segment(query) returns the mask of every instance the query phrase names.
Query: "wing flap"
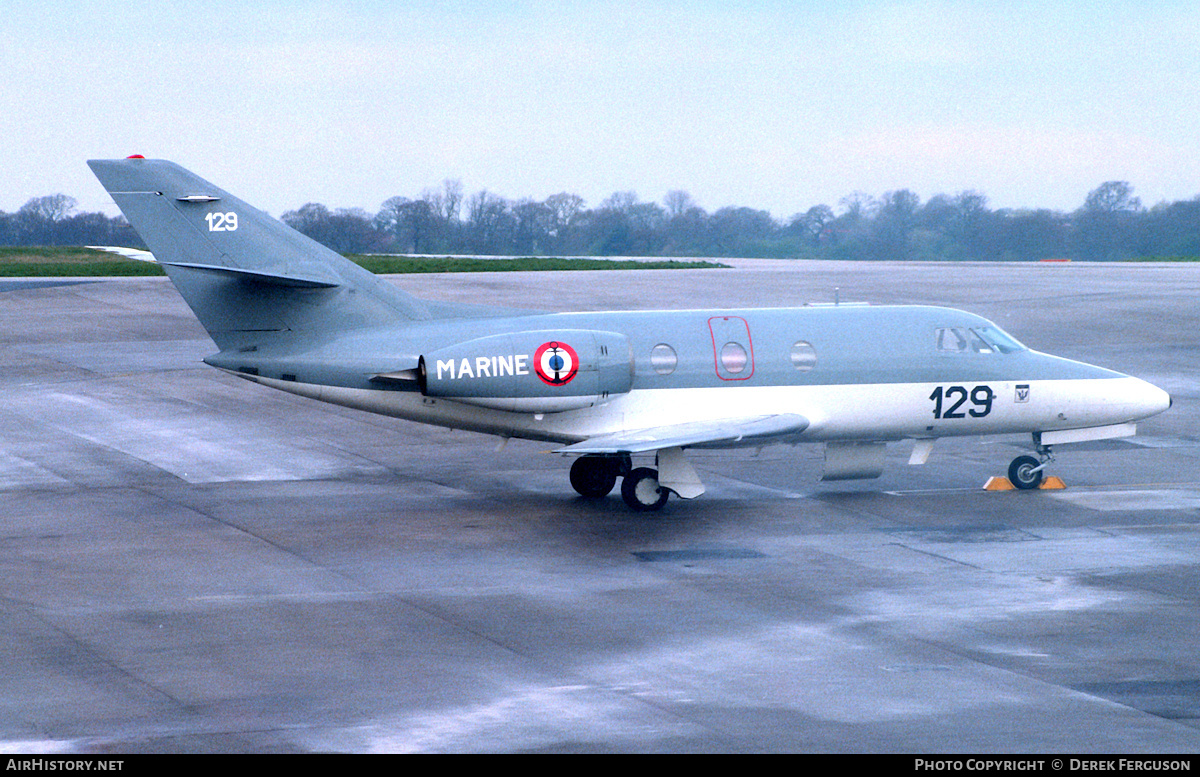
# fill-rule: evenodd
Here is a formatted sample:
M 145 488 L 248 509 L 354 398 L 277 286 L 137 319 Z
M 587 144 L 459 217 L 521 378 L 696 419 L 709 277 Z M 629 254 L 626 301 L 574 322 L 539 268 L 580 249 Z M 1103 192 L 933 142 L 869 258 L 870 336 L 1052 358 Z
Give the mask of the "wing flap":
M 731 447 L 799 434 L 809 427 L 808 418 L 795 414 L 779 414 L 686 423 L 627 431 L 593 437 L 587 440 L 560 448 L 556 452 L 566 454 L 593 454 L 642 453 L 677 447 Z

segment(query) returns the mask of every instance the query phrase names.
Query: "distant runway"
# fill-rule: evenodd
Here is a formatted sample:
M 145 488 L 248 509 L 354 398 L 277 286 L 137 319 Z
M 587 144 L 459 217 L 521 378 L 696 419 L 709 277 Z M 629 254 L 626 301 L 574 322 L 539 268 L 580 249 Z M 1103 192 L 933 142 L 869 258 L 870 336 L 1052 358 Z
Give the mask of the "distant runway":
M 647 517 L 629 512 L 617 494 L 595 504 L 574 496 L 565 461 L 538 445 L 420 426 L 271 392 L 198 363 L 216 349 L 163 278 L 114 279 L 68 285 L 0 282 L 0 641 L 0 752 L 895 752 L 1196 753 L 1200 745 L 1200 266 L 1184 264 L 863 264 L 740 260 L 735 269 L 402 276 L 393 282 L 421 296 L 550 310 L 778 306 L 835 300 L 949 305 L 988 316 L 1031 347 L 1143 377 L 1173 393 L 1174 408 L 1142 425 L 1138 438 L 1060 447 L 1052 472 L 1067 481 L 1067 491 L 992 493 L 980 489 L 990 475 L 1003 475 L 1022 438 L 939 441 L 926 467 L 907 467 L 910 443 L 890 445 L 889 468 L 876 482 L 819 483 L 819 446 L 693 454 L 710 492 Z

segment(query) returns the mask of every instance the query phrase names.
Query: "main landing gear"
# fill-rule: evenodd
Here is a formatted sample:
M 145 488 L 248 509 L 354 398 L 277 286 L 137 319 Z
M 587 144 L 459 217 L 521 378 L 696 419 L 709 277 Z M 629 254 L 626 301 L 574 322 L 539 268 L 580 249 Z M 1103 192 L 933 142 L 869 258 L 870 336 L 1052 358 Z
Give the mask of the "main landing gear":
M 1030 490 L 1038 488 L 1043 483 L 1044 469 L 1054 459 L 1048 446 L 1042 446 L 1035 435 L 1038 456 L 1024 455 L 1016 457 L 1010 464 L 1007 477 L 1014 487 L 1021 490 Z
M 628 472 L 632 466 L 628 457 L 588 454 L 576 459 L 570 469 L 570 481 L 573 488 L 582 496 L 589 498 L 601 498 L 608 495 L 615 486 L 617 478 Z
M 621 494 L 628 507 L 640 512 L 657 511 L 666 503 L 670 492 L 659 484 L 657 470 L 649 467 L 633 468 L 629 455 L 610 456 L 589 454 L 576 459 L 570 470 L 570 481 L 573 488 L 582 496 L 589 498 L 601 498 L 608 495 L 614 488 L 618 477 L 622 478 Z
M 659 474 L 657 470 L 646 467 L 640 467 L 631 470 L 623 479 L 621 492 L 624 500 L 629 507 L 637 511 L 647 512 L 661 509 L 668 499 L 669 491 L 661 487 L 658 480 Z

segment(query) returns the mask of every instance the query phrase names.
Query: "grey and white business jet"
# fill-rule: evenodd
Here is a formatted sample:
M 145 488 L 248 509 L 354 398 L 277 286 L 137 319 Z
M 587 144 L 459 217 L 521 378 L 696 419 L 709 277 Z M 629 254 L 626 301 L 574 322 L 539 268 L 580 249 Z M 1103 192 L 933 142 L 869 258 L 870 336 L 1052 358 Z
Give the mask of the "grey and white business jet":
M 88 163 L 219 348 L 204 362 L 245 379 L 305 397 L 428 424 L 554 443 L 561 454 L 575 457 L 569 482 L 583 497 L 604 498 L 620 480 L 623 499 L 634 510 L 658 510 L 672 493 L 691 500 L 706 490 L 685 452 L 691 448 L 757 447 L 775 443 L 824 443 L 824 479 L 874 478 L 882 473 L 886 442 L 914 439 L 911 464 L 924 464 L 935 440 L 942 437 L 1028 433 L 1034 454 L 1015 458 L 1008 477 L 1018 489 L 1037 488 L 1055 445 L 1133 435 L 1137 421 L 1165 411 L 1172 401 L 1165 391 L 1132 376 L 1029 350 L 994 324 L 970 313 L 940 307 L 847 305 L 768 309 L 531 313 L 417 299 L 172 162 L 133 157 Z M 635 457 L 654 460 L 655 466 L 634 466 Z

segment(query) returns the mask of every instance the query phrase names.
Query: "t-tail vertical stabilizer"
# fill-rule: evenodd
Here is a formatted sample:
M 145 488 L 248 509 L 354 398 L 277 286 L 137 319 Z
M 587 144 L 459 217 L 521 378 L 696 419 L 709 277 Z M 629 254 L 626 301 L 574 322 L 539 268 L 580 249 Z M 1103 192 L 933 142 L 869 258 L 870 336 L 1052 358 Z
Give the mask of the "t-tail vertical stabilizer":
M 212 338 L 223 351 L 255 345 L 283 332 L 329 333 L 402 320 L 423 320 L 431 317 L 426 303 L 405 293 L 334 252 L 170 161 L 133 158 L 118 160 L 92 160 L 87 163 L 162 266 Z

